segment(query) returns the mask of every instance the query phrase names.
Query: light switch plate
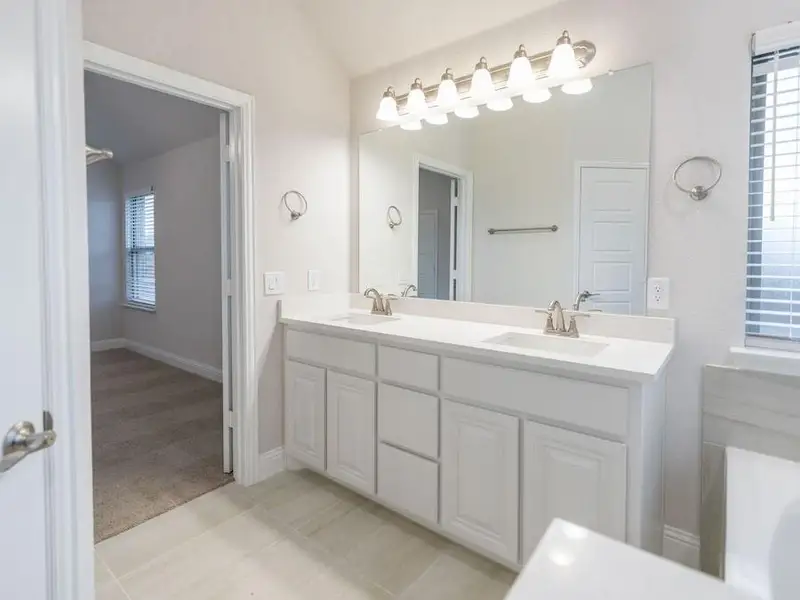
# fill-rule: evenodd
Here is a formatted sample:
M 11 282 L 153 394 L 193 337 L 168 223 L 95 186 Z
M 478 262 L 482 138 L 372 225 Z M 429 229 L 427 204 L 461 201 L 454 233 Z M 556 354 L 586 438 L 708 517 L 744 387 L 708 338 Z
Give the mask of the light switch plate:
M 285 277 L 283 272 L 269 272 L 263 274 L 264 296 L 283 294 L 285 288 L 284 281 Z
M 308 291 L 316 291 L 320 290 L 321 286 L 321 280 L 322 274 L 320 270 L 308 270 L 307 277 L 307 287 Z
M 670 297 L 670 279 L 654 277 L 648 279 L 647 294 L 647 308 L 654 310 L 668 310 Z

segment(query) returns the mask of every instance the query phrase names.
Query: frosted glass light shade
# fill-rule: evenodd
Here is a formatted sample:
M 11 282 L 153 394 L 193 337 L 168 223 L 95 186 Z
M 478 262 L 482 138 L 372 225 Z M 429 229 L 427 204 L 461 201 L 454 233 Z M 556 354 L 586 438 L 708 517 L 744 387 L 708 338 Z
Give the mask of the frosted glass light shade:
M 534 79 L 531 65 L 524 46 L 521 45 L 515 55 L 510 67 L 509 76 L 507 86 L 510 89 L 516 91 L 524 90 L 533 83 Z
M 453 78 L 452 71 L 448 68 L 443 76 L 438 89 L 437 98 L 437 105 L 445 109 L 452 109 L 459 101 L 459 94 Z
M 578 75 L 579 69 L 577 65 L 574 50 L 568 32 L 564 31 L 552 53 L 548 69 L 548 77 L 555 79 L 568 79 Z
M 552 94 L 548 88 L 536 88 L 528 90 L 524 93 L 522 97 L 525 102 L 532 103 L 541 103 L 545 102 L 551 98 Z
M 443 113 L 434 113 L 425 117 L 425 121 L 432 125 L 444 125 L 448 123 L 448 119 L 447 114 Z
M 393 121 L 399 118 L 397 105 L 393 89 L 389 87 L 382 97 L 376 117 L 378 120 L 387 121 Z
M 509 110 L 513 107 L 513 102 L 511 98 L 503 97 L 494 98 L 487 102 L 486 107 L 490 110 L 498 112 L 501 112 Z
M 418 131 L 422 129 L 422 124 L 420 120 L 414 120 L 405 122 L 400 125 L 401 129 L 408 131 Z
M 486 101 L 494 92 L 494 86 L 486 60 L 483 56 L 480 61 L 476 65 L 475 70 L 472 77 L 470 89 L 470 96 L 472 100 L 480 103 Z
M 592 90 L 593 86 L 592 80 L 589 77 L 566 82 L 561 89 L 565 94 L 576 95 L 584 94 Z
M 471 119 L 480 115 L 479 110 L 477 106 L 462 104 L 455 107 L 454 114 L 458 117 L 464 119 Z
M 416 114 L 420 114 L 426 112 L 428 108 L 424 93 L 420 84 L 415 83 L 412 86 L 408 96 L 406 109 L 409 113 Z

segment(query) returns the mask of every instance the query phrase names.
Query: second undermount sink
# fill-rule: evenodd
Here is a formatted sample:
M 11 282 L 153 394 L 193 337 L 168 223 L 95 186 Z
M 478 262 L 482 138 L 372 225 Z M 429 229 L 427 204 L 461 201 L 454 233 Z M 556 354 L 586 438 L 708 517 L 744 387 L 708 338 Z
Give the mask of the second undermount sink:
M 484 343 L 505 346 L 555 353 L 580 357 L 594 357 L 609 346 L 607 344 L 579 339 L 545 335 L 511 332 L 483 340 Z
M 341 322 L 356 325 L 362 325 L 366 326 L 371 325 L 376 325 L 399 320 L 399 317 L 380 315 L 356 313 L 333 318 L 330 321 Z

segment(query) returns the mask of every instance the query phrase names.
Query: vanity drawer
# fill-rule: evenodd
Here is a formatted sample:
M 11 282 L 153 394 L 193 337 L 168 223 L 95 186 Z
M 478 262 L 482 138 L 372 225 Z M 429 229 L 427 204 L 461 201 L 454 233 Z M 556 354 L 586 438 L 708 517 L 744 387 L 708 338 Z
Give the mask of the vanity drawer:
M 438 391 L 439 370 L 438 357 L 434 355 L 382 346 L 379 349 L 379 374 L 382 379 L 396 383 L 433 391 Z
M 378 429 L 379 439 L 402 447 L 434 459 L 438 457 L 439 435 L 439 398 L 381 383 L 378 396 Z
M 372 344 L 288 329 L 286 336 L 286 353 L 288 357 L 299 360 L 355 373 L 374 376 L 376 361 L 376 347 Z
M 442 365 L 442 391 L 449 396 L 478 402 L 495 407 L 607 433 L 623 438 L 627 435 L 628 389 L 561 377 L 446 358 Z
M 381 443 L 378 447 L 378 496 L 390 505 L 432 523 L 436 523 L 438 519 L 438 464 Z

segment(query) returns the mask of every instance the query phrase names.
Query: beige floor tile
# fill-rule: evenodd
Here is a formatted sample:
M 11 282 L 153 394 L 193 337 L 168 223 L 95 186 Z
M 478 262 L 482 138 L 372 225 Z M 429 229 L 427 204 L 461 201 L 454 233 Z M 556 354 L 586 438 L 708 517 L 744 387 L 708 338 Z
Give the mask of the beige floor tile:
M 99 586 L 115 579 L 115 578 L 109 569 L 95 550 L 94 561 L 95 583 L 97 587 Z
M 387 516 L 386 521 L 371 535 L 367 537 L 350 552 L 346 556 L 346 560 L 366 579 L 395 595 L 400 594 L 422 575 L 434 562 L 446 543 L 406 520 L 392 516 Z
M 119 578 L 130 573 L 144 564 L 170 551 L 181 544 L 238 515 L 252 508 L 255 502 L 247 489 L 237 484 L 230 484 L 156 517 L 130 530 L 102 542 L 96 546 L 97 552 L 114 575 Z
M 249 554 L 276 542 L 283 536 L 277 527 L 267 518 L 265 508 L 258 506 L 226 521 L 202 535 L 188 541 L 120 579 L 121 584 L 132 600 L 156 600 L 176 597 L 200 581 L 225 577 L 230 568 Z
M 297 528 L 314 519 L 320 514 L 338 504 L 340 500 L 326 487 L 320 486 L 304 491 L 288 501 L 273 505 L 267 508 L 268 515 L 273 519 L 293 529 Z
M 428 570 L 403 593 L 398 597 L 402 600 L 503 600 L 511 585 L 507 571 L 465 550 L 443 551 Z
M 348 500 L 341 500 L 323 510 L 318 512 L 311 518 L 297 528 L 297 531 L 303 536 L 308 537 L 314 534 L 322 528 L 327 526 L 341 518 L 349 512 L 354 510 L 365 503 L 355 503 Z
M 385 521 L 383 516 L 387 512 L 374 504 L 368 503 L 347 512 L 339 518 L 319 528 L 307 537 L 334 556 L 343 557 L 376 531 Z
M 129 600 L 128 597 L 118 582 L 112 579 L 101 584 L 96 584 L 95 600 Z

